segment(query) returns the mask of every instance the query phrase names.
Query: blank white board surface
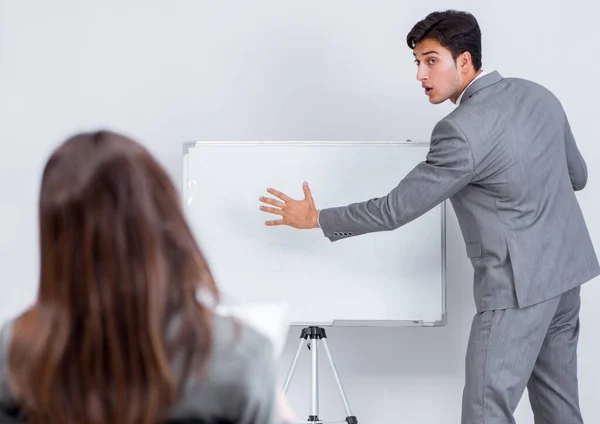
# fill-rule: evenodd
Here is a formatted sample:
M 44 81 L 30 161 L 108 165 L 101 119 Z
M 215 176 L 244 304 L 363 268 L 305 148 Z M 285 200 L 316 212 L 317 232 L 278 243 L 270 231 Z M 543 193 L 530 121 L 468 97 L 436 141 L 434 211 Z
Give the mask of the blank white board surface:
M 331 242 L 319 230 L 298 230 L 286 226 L 266 227 L 264 221 L 279 217 L 259 211 L 259 196 L 266 195 L 266 187 L 273 187 L 296 199 L 303 198 L 302 183 L 308 181 L 318 210 L 385 196 L 417 164 L 425 159 L 430 144 L 411 142 L 194 142 L 184 144 L 183 169 L 183 200 L 188 220 L 208 261 L 220 290 L 239 301 L 246 302 L 285 301 L 290 305 L 292 323 L 298 325 L 345 325 L 350 326 L 445 325 L 445 204 L 441 203 L 419 218 L 393 231 L 372 233 Z

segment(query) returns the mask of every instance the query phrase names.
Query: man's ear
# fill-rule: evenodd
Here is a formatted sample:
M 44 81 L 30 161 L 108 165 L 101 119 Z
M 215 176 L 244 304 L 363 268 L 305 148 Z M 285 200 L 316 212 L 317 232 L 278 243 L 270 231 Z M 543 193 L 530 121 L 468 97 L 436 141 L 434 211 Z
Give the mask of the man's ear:
M 472 57 L 470 52 L 466 51 L 459 55 L 457 59 L 460 70 L 464 73 L 468 72 L 468 71 L 472 66 Z

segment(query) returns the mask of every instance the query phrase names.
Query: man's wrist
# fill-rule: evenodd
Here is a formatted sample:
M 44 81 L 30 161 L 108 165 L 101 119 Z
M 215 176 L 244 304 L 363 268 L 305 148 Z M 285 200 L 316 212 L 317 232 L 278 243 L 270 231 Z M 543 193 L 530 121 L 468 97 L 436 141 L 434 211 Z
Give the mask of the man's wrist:
M 320 228 L 319 217 L 319 215 L 320 211 L 318 210 L 317 209 L 313 215 L 312 224 L 313 224 L 313 228 Z

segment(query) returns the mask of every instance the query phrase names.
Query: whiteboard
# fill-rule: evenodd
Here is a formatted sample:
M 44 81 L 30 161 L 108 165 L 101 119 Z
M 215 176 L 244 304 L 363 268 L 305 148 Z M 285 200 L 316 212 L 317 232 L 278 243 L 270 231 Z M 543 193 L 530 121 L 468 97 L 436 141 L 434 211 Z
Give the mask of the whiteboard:
M 290 306 L 292 323 L 297 325 L 388 326 L 416 325 L 423 326 L 444 325 L 446 321 L 445 264 L 445 203 L 440 204 L 419 218 L 394 231 L 372 233 L 330 242 L 320 229 L 299 230 L 285 226 L 267 227 L 263 222 L 276 216 L 260 211 L 259 196 L 266 195 L 266 187 L 273 187 L 296 199 L 303 198 L 302 183 L 308 181 L 318 209 L 344 205 L 386 195 L 415 165 L 424 160 L 429 148 L 428 142 L 202 142 L 185 143 L 183 158 L 183 201 L 188 221 L 209 263 L 219 289 L 240 302 L 286 301 Z

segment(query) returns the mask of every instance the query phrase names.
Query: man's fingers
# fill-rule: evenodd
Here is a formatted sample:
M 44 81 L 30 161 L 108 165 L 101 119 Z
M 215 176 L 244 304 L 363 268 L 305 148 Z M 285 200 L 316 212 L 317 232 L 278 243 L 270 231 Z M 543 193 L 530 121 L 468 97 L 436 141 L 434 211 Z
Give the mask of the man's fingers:
M 288 197 L 288 196 L 281 192 L 272 188 L 268 188 L 267 191 L 268 192 L 273 195 L 277 197 L 285 202 L 289 202 L 292 199 Z
M 265 224 L 267 226 L 273 226 L 284 225 L 284 219 L 280 219 L 276 220 L 266 221 Z
M 278 207 L 283 209 L 285 205 L 286 204 L 278 200 L 266 197 L 260 197 L 260 199 L 259 200 L 265 203 Z
M 310 202 L 314 204 L 314 202 L 309 186 L 307 182 L 304 182 L 303 185 L 303 192 L 304 190 L 305 199 L 309 200 Z
M 266 212 L 283 216 L 284 214 L 282 209 L 264 206 L 261 206 L 260 209 L 261 210 L 265 212 Z

